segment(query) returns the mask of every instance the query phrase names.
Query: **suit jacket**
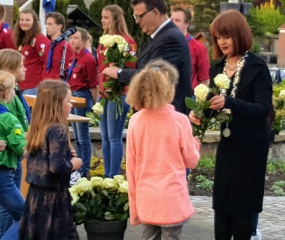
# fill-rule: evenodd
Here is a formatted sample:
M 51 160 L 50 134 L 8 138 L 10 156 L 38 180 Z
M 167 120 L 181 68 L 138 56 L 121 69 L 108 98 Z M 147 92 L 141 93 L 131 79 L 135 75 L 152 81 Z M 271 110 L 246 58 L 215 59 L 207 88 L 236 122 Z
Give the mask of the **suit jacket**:
M 175 110 L 188 115 L 189 111 L 185 104 L 185 97 L 191 97 L 192 93 L 191 86 L 191 64 L 190 53 L 187 41 L 185 37 L 172 21 L 170 21 L 157 33 L 153 39 L 149 41 L 147 45 L 143 48 L 138 56 L 136 69 L 141 69 L 150 61 L 156 59 L 161 59 L 165 60 L 174 65 L 177 69 L 179 73 L 179 81 L 176 87 L 176 93 L 174 99 L 172 103 L 175 107 Z M 133 75 L 138 72 L 138 70 L 128 69 L 123 69 L 119 77 L 119 82 L 126 84 L 130 84 L 129 83 Z

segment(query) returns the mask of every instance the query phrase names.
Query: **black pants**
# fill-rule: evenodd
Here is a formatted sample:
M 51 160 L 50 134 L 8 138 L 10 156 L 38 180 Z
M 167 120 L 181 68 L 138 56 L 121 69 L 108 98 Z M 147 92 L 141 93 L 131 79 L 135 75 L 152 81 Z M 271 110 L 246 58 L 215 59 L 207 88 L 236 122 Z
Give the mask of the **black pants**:
M 223 212 L 215 211 L 214 221 L 215 235 L 215 239 L 218 240 L 229 240 L 233 237 L 234 240 L 250 240 L 252 231 L 252 216 L 251 214 L 247 215 L 231 215 Z

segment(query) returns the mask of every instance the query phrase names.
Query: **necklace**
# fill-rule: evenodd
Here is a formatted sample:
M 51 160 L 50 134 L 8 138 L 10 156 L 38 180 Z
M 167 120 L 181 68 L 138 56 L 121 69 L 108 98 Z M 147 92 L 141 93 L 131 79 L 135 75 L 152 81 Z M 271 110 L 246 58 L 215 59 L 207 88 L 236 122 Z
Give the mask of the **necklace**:
M 235 67 L 236 68 L 231 68 L 228 66 L 228 62 L 227 60 L 224 66 L 223 73 L 226 74 L 226 68 L 232 71 L 236 70 L 236 72 L 233 79 L 233 86 L 230 95 L 231 97 L 235 98 L 237 89 L 237 86 L 240 81 L 240 74 L 245 62 L 245 58 L 247 55 L 247 51 L 238 61 Z M 225 138 L 229 137 L 231 133 L 231 132 L 228 126 L 229 124 L 227 121 L 226 126 L 222 133 Z M 226 113 L 231 114 L 231 110 L 229 109 L 223 109 Z
M 229 69 L 231 71 L 235 71 L 237 69 L 237 65 L 232 68 L 229 66 L 229 62 L 226 60 L 225 68 Z

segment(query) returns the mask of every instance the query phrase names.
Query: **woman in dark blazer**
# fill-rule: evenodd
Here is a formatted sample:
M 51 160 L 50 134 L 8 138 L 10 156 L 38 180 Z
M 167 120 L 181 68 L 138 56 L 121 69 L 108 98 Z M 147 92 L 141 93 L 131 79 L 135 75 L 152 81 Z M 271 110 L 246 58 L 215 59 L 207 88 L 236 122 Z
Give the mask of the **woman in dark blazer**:
M 213 42 L 213 59 L 222 59 L 212 67 L 210 71 L 210 87 L 215 87 L 214 78 L 218 74 L 223 73 L 227 75 L 231 81 L 230 87 L 227 91 L 226 96 L 222 95 L 209 96 L 212 111 L 220 111 L 223 109 L 228 109 L 233 119 L 227 124 L 221 124 L 221 139 L 217 149 L 213 195 L 213 208 L 215 212 L 215 239 L 228 240 L 233 236 L 235 240 L 246 240 L 251 238 L 252 222 L 253 215 L 262 211 L 266 165 L 269 146 L 269 127 L 267 122 L 267 118 L 272 108 L 272 82 L 268 68 L 263 60 L 254 54 L 248 51 L 252 45 L 252 37 L 250 29 L 244 17 L 238 12 L 234 10 L 230 10 L 222 13 L 213 21 L 210 27 L 210 32 Z M 193 123 L 199 125 L 200 120 L 195 118 L 195 114 L 191 111 L 190 119 Z

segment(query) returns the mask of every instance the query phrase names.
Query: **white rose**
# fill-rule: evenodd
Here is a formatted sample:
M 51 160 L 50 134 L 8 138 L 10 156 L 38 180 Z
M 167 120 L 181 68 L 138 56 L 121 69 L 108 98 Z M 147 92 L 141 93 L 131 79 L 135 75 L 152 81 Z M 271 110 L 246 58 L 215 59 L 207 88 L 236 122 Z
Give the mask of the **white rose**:
M 216 85 L 219 89 L 229 89 L 230 84 L 230 80 L 227 76 L 226 74 L 218 74 L 214 79 L 214 81 Z
M 283 99 L 285 99 L 285 90 L 281 90 L 279 94 L 279 97 Z
M 104 111 L 104 109 L 102 105 L 98 102 L 94 105 L 93 105 L 92 109 L 95 114 L 97 114 L 102 115 Z
M 114 179 L 117 183 L 121 183 L 124 179 L 124 176 L 120 175 L 116 175 L 115 174 Z
M 103 184 L 104 188 L 109 189 L 117 189 L 118 187 L 114 179 L 110 178 L 106 178 L 103 180 Z
M 85 178 L 80 178 L 77 183 L 74 187 L 75 187 L 78 194 L 82 196 L 85 192 L 90 191 L 92 190 L 92 186 L 90 181 Z
M 101 177 L 92 177 L 90 180 L 92 187 L 102 187 L 103 185 L 103 178 Z
M 128 182 L 125 180 L 120 183 L 119 184 L 119 191 L 123 193 L 128 193 Z
M 78 202 L 79 198 L 79 196 L 75 194 L 71 194 L 72 200 L 71 204 L 73 205 Z
M 198 102 L 199 101 L 205 101 L 209 91 L 209 89 L 206 85 L 202 84 L 200 84 L 194 88 L 194 94 Z

